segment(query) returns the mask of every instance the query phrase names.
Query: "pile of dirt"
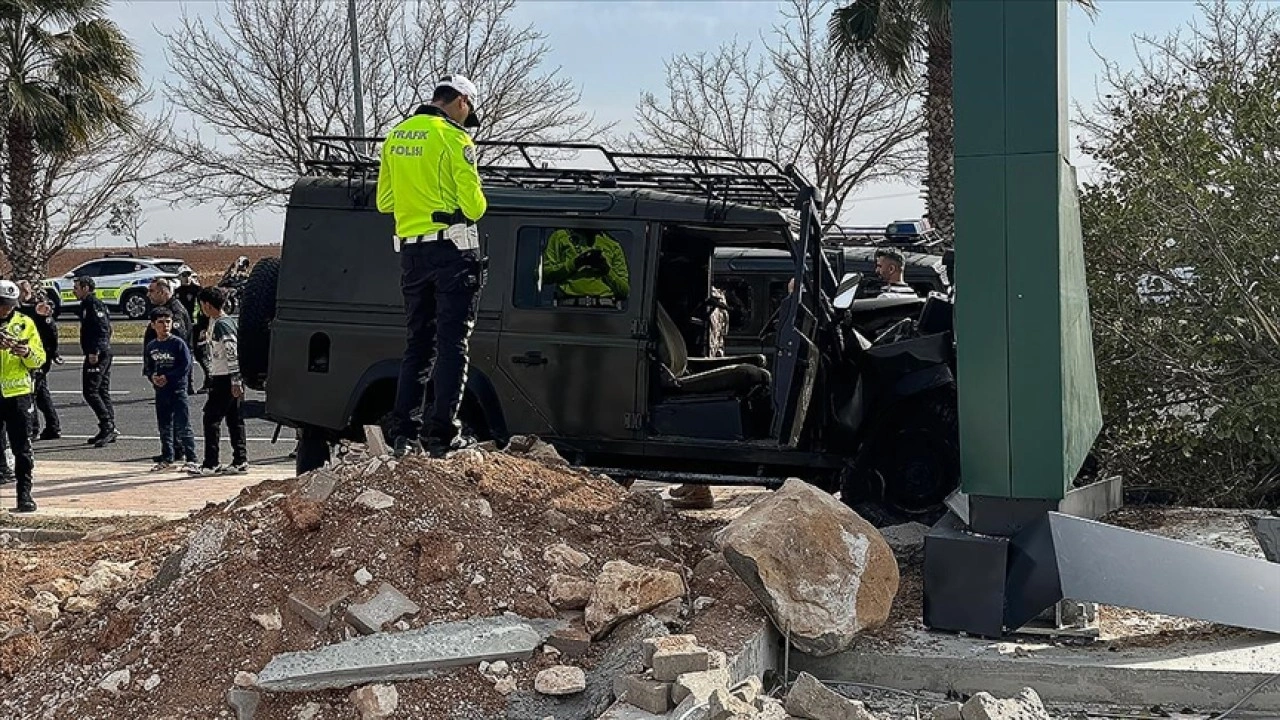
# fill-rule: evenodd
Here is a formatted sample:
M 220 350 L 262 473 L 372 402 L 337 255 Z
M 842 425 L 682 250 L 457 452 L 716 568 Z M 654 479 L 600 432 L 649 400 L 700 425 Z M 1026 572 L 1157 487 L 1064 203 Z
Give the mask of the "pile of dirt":
M 30 551 L 0 550 L 0 618 L 14 628 L 0 645 L 5 689 L 0 716 L 54 718 L 173 718 L 231 716 L 226 695 L 239 673 L 257 673 L 278 653 L 314 649 L 358 635 L 342 618 L 343 607 L 370 599 L 386 582 L 421 608 L 382 632 L 402 631 L 434 623 L 515 613 L 528 618 L 557 618 L 581 626 L 582 611 L 553 608 L 548 593 L 553 575 L 579 577 L 590 584 L 610 560 L 678 573 L 685 582 L 685 596 L 650 611 L 673 631 L 696 633 L 704 646 L 733 655 L 765 619 L 753 596 L 716 555 L 711 535 L 721 525 L 670 513 L 653 493 L 630 493 L 608 478 L 568 469 L 551 454 L 539 460 L 501 452 L 464 451 L 447 460 L 350 457 L 336 467 L 288 480 L 265 482 L 162 530 L 98 542 L 87 555 L 82 543 L 64 543 L 43 552 L 31 571 Z M 536 673 L 555 665 L 575 665 L 589 672 L 606 656 L 619 631 L 595 641 L 582 656 L 568 657 L 547 646 L 527 661 L 510 663 L 509 680 L 500 685 L 473 666 L 442 670 L 432 678 L 396 684 L 400 717 L 503 717 L 508 704 L 533 694 Z M 88 564 L 101 559 L 130 564 L 126 585 L 95 600 L 96 609 L 59 615 L 49 630 L 36 633 L 22 615 L 36 600 L 32 586 L 65 578 L 80 583 L 91 571 L 56 560 L 64 555 Z M 262 693 L 257 720 L 353 717 L 349 689 L 303 693 Z M 289 607 L 290 595 L 348 593 L 326 628 L 317 630 Z M 323 486 L 337 479 L 327 498 Z

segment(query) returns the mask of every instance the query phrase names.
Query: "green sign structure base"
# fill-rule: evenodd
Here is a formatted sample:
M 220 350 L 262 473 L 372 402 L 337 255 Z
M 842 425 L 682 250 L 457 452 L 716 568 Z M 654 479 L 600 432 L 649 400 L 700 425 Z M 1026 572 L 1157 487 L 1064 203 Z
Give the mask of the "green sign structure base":
M 1073 482 L 1101 427 L 1075 173 L 1068 161 L 1065 35 L 1067 0 L 953 0 L 952 7 L 955 116 L 956 341 L 961 454 L 961 492 L 947 501 L 952 510 L 925 537 L 924 620 L 929 627 L 995 637 L 1016 629 L 1062 600 L 1101 602 L 1280 632 L 1280 566 L 1091 522 L 1123 501 L 1118 479 L 1073 489 Z M 1207 587 L 1185 585 L 1187 574 L 1213 580 Z

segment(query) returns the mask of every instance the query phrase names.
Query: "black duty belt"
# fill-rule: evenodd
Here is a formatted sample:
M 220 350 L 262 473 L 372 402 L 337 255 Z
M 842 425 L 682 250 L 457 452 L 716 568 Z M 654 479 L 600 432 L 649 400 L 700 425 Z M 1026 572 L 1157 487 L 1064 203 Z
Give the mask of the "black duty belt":
M 558 306 L 583 307 L 598 307 L 615 308 L 619 307 L 619 303 L 615 298 L 607 297 L 588 297 L 558 298 L 556 302 Z

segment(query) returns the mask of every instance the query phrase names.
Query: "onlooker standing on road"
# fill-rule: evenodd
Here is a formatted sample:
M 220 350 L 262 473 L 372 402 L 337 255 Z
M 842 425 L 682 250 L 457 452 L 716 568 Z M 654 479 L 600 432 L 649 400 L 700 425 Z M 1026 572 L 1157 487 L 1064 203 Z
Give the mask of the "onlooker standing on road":
M 155 472 L 171 469 L 179 451 L 187 461 L 183 469 L 189 472 L 199 472 L 195 462 L 195 439 L 190 423 L 188 400 L 188 386 L 192 365 L 191 353 L 185 341 L 171 332 L 174 324 L 174 314 L 170 308 L 162 306 L 152 310 L 149 331 L 154 332 L 155 338 L 146 342 L 144 353 L 144 372 L 155 388 L 155 406 L 162 453 L 151 471 Z
M 0 421 L 4 424 L 7 437 L 15 458 L 17 485 L 17 502 L 13 512 L 34 512 L 37 508 L 32 496 L 34 458 L 29 433 L 30 416 L 35 412 L 31 396 L 34 384 L 30 372 L 44 363 L 45 354 L 36 325 L 31 319 L 16 311 L 20 295 L 17 285 L 9 281 L 0 281 Z
M 41 367 L 31 372 L 34 383 L 33 398 L 39 414 L 32 413 L 31 432 L 33 439 L 50 440 L 61 438 L 60 420 L 56 411 L 48 385 L 48 374 L 54 362 L 61 362 L 58 352 L 58 334 L 52 306 L 44 293 L 35 290 L 36 283 L 24 280 L 17 283 L 23 295 L 18 310 L 31 319 L 35 324 L 47 357 Z M 40 416 L 44 418 L 44 430 L 40 431 Z
M 209 318 L 209 357 L 210 369 L 208 397 L 203 410 L 203 420 L 205 443 L 203 464 L 197 471 L 201 475 L 244 473 L 248 471 L 246 433 L 242 410 L 243 387 L 238 364 L 237 333 L 236 321 L 222 312 L 226 302 L 226 293 L 218 287 L 203 288 L 198 296 L 201 313 Z M 232 465 L 223 467 L 219 464 L 220 424 L 226 421 L 233 451 Z
M 73 292 L 80 301 L 80 345 L 85 357 L 82 373 L 82 389 L 86 402 L 98 418 L 99 432 L 87 443 L 100 448 L 116 440 L 118 433 L 116 429 L 114 411 L 110 397 L 110 375 L 112 358 L 111 349 L 112 327 L 107 307 L 95 296 L 96 283 L 93 277 L 81 276 L 74 279 Z
M 184 304 L 177 298 L 171 282 L 165 278 L 154 278 L 148 288 L 148 311 L 162 307 L 168 309 L 172 314 L 172 325 L 171 334 L 181 339 L 188 347 L 192 349 L 192 319 Z M 149 324 L 144 333 L 144 346 L 157 336 L 155 329 Z M 195 392 L 188 377 L 188 394 Z

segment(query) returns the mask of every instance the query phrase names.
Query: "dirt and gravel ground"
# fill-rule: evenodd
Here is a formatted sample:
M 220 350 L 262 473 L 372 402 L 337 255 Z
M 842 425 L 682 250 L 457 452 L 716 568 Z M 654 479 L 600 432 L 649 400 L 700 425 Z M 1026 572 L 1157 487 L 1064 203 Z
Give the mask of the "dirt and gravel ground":
M 764 618 L 751 593 L 728 570 L 704 561 L 713 554 L 710 534 L 722 524 L 673 515 L 651 493 L 632 493 L 606 478 L 503 453 L 467 453 L 446 462 L 410 457 L 394 467 L 376 460 L 338 468 L 342 480 L 326 503 L 312 505 L 298 499 L 300 480 L 267 481 L 183 521 L 152 528 L 125 528 L 105 539 L 0 549 L 0 622 L 13 629 L 0 631 L 1 716 L 75 719 L 213 717 L 227 709 L 224 697 L 238 671 L 258 672 L 275 653 L 313 648 L 342 640 L 352 633 L 340 621 L 319 632 L 288 610 L 287 596 L 297 591 L 341 588 L 351 592 L 348 602 L 364 601 L 386 580 L 422 607 L 407 626 L 514 612 L 530 617 L 554 617 L 558 613 L 547 601 L 548 579 L 557 568 L 543 556 L 548 547 L 564 542 L 590 558 L 578 575 L 591 580 L 610 559 L 679 572 L 687 582 L 686 614 L 697 596 L 716 600 L 699 615 L 670 618 L 670 627 L 697 634 L 701 645 L 733 655 Z M 498 715 L 508 700 L 472 666 L 397 685 L 403 717 L 448 717 L 462 706 L 479 716 Z M 62 613 L 49 631 L 33 632 L 25 614 L 34 602 L 33 586 L 61 580 L 84 586 L 91 567 L 99 560 L 131 564 L 125 585 L 94 599 L 94 610 Z M 264 694 L 257 720 L 292 718 L 300 705 L 319 703 L 316 718 L 350 717 L 349 690 L 311 693 Z M 570 659 L 542 653 L 511 667 L 519 691 L 530 691 L 536 671 L 564 661 L 590 670 L 611 646 L 607 637 L 583 657 Z M 394 506 L 381 510 L 364 509 L 354 499 L 370 488 L 394 497 Z M 111 674 L 128 668 L 130 680 L 114 691 L 99 687 Z M 281 629 L 265 630 L 251 616 L 278 612 Z M 363 568 L 376 579 L 362 587 L 352 578 Z M 185 546 L 185 556 L 165 562 Z

